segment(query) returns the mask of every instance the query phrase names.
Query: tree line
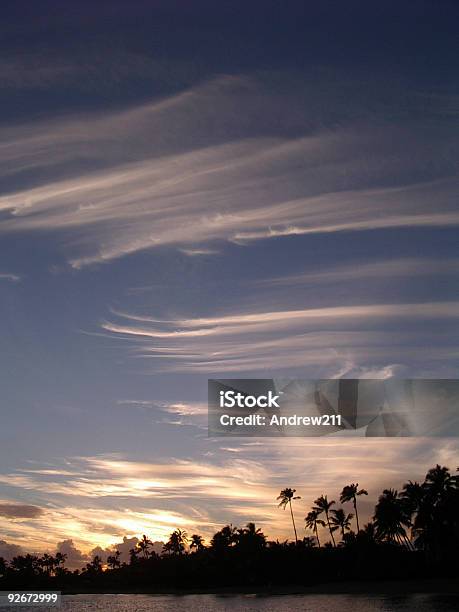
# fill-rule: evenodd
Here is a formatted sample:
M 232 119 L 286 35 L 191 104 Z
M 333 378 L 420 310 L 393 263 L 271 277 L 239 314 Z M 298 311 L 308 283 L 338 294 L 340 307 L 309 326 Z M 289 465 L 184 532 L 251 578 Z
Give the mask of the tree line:
M 144 588 L 195 588 L 201 586 L 272 585 L 289 583 L 308 584 L 320 581 L 349 579 L 427 577 L 438 574 L 446 575 L 457 570 L 459 545 L 459 475 L 453 473 L 446 467 L 437 465 L 427 472 L 423 482 L 407 481 L 400 491 L 386 488 L 378 498 L 370 521 L 361 527 L 359 521 L 359 500 L 369 492 L 355 483 L 345 484 L 339 497 L 340 506 L 326 495 L 319 496 L 304 518 L 305 536 L 299 537 L 293 504 L 301 498 L 293 488 L 283 488 L 277 499 L 280 508 L 289 509 L 294 537 L 291 541 L 271 541 L 252 521 L 242 528 L 226 525 L 216 532 L 207 545 L 203 536 L 196 533 L 189 535 L 181 529 L 174 529 L 159 555 L 153 548 L 153 543 L 145 534 L 129 552 L 129 561 L 121 561 L 121 551 L 115 550 L 104 560 L 97 555 L 81 569 L 71 571 L 66 568 L 66 554 L 18 555 L 8 562 L 0 557 L 0 590 L 17 586 L 84 590 Z M 319 535 L 319 528 L 330 537 L 324 543 Z

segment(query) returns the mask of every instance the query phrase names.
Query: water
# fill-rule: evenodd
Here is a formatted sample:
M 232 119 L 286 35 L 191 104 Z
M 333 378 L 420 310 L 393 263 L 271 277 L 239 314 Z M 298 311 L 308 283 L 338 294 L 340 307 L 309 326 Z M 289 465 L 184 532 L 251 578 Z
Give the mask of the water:
M 437 611 L 446 612 L 457 612 L 459 608 L 459 595 L 441 594 L 373 595 L 312 594 L 268 596 L 246 595 L 222 595 L 202 594 L 181 596 L 171 595 L 71 595 L 63 597 L 63 604 L 61 608 L 35 607 L 0 607 L 0 612 L 24 611 L 69 612 L 180 612 L 184 611 L 213 612 L 254 612 L 265 611 L 296 612 L 300 611 L 315 612 L 342 612 L 348 610 L 354 612 L 381 611 L 390 612 L 408 611 L 425 612 Z

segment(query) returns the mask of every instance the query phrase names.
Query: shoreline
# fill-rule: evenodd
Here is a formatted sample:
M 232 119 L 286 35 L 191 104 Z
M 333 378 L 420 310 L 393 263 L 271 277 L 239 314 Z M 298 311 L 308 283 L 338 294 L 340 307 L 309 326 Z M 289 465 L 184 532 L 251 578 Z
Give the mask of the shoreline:
M 264 597 L 271 596 L 300 595 L 383 595 L 426 594 L 459 594 L 459 584 L 457 580 L 452 579 L 436 579 L 417 581 L 389 580 L 373 581 L 369 582 L 353 581 L 322 583 L 307 586 L 299 585 L 272 587 L 267 586 L 259 587 L 234 587 L 183 589 L 144 589 L 116 591 L 107 590 L 101 591 L 62 591 L 62 595 L 173 595 L 177 596 L 200 595 L 234 596 L 241 595 L 247 595 Z

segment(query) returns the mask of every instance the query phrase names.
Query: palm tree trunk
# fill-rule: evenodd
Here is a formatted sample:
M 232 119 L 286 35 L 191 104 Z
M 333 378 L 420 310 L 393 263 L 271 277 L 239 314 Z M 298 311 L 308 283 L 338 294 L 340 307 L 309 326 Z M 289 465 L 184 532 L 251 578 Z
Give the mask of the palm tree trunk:
M 316 537 L 318 544 L 319 549 L 321 547 L 319 538 L 318 533 L 317 524 L 315 524 L 315 531 Z
M 403 537 L 405 541 L 406 545 L 409 550 L 414 550 L 414 547 L 412 543 L 408 537 L 406 536 L 408 535 L 404 535 Z
M 295 524 L 293 512 L 292 507 L 291 500 L 289 500 L 289 503 L 291 515 L 294 531 L 295 537 L 295 541 L 297 545 L 298 542 L 297 533 Z
M 334 548 L 335 546 L 336 548 L 336 544 L 334 538 L 333 533 L 331 529 L 328 513 L 327 511 L 326 514 L 327 522 L 329 529 L 330 533 Z
M 357 505 L 355 495 L 353 501 L 355 512 L 357 529 L 357 533 L 359 533 L 360 530 L 359 525 L 359 520 L 358 516 Z

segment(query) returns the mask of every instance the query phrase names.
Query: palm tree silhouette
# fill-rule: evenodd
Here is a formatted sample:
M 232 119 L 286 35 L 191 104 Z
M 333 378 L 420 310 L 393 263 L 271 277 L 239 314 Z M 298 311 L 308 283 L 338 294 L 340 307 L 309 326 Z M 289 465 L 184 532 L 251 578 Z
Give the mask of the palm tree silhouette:
M 179 529 L 176 529 L 171 533 L 168 541 L 163 547 L 163 551 L 166 552 L 177 555 L 182 555 L 185 551 L 185 546 L 188 542 L 187 533 Z
M 7 568 L 7 564 L 6 560 L 2 557 L 0 557 L 0 578 L 1 578 L 5 575 Z
M 333 544 L 334 548 L 336 545 L 330 523 L 329 513 L 331 506 L 335 504 L 335 501 L 333 500 L 329 502 L 326 496 L 322 495 L 314 501 L 315 506 L 312 509 L 319 515 L 325 513 L 327 523 Z
M 59 552 L 57 552 L 55 556 L 55 561 L 58 568 L 61 564 L 63 567 L 67 558 L 67 554 Z
M 53 572 L 56 563 L 54 557 L 53 557 L 47 553 L 45 553 L 39 560 L 39 564 L 43 569 L 48 576 L 51 576 Z
M 205 549 L 204 540 L 202 536 L 197 534 L 193 534 L 191 537 L 190 548 L 190 550 L 196 550 L 196 552 L 199 552 Z
M 341 529 L 341 534 L 344 541 L 345 535 L 346 530 L 350 530 L 352 518 L 355 516 L 352 513 L 346 514 L 342 508 L 337 509 L 331 509 L 332 518 L 331 516 L 332 531 L 337 531 L 335 530 Z
M 211 542 L 211 548 L 215 551 L 221 553 L 232 547 L 236 543 L 237 537 L 237 529 L 231 524 L 225 526 L 220 530 L 213 535 Z
M 433 468 L 429 470 L 422 485 L 418 485 L 416 489 L 412 486 L 405 490 L 409 485 L 405 485 L 403 494 L 413 525 L 412 533 L 416 537 L 415 545 L 436 556 L 441 555 L 441 550 L 447 548 L 456 540 L 457 542 L 459 507 L 459 476 L 452 475 L 447 467 L 442 467 L 438 464 Z
M 374 519 L 377 537 L 392 543 L 397 542 L 410 548 L 410 544 L 406 533 L 405 526 L 410 526 L 411 522 L 410 517 L 405 505 L 395 489 L 385 489 L 379 498 L 375 508 Z
M 443 467 L 438 464 L 435 467 L 430 469 L 427 473 L 424 484 L 426 489 L 433 495 L 440 496 L 440 495 L 456 488 L 457 484 L 457 477 L 451 475 L 447 467 Z
M 359 521 L 357 506 L 357 496 L 364 495 L 368 495 L 368 492 L 364 489 L 358 489 L 358 483 L 354 483 L 345 486 L 342 491 L 340 497 L 340 502 L 343 504 L 352 501 L 354 507 L 356 520 L 357 532 L 360 532 Z
M 286 488 L 282 490 L 276 500 L 280 500 L 279 507 L 281 507 L 285 510 L 287 504 L 289 505 L 295 537 L 295 542 L 298 543 L 296 527 L 293 513 L 292 504 L 292 500 L 301 499 L 301 496 L 294 496 L 296 489 Z
M 116 550 L 113 555 L 108 556 L 107 559 L 107 566 L 113 569 L 120 567 L 121 563 L 119 559 L 121 554 L 120 550 Z
M 237 531 L 237 545 L 239 549 L 243 549 L 247 552 L 252 552 L 264 548 L 266 545 L 266 537 L 260 528 L 257 528 L 254 522 L 248 522 L 245 528 L 239 529 Z
M 140 552 L 142 553 L 143 557 L 143 558 L 147 558 L 149 554 L 149 548 L 153 546 L 153 544 L 151 540 L 147 538 L 147 537 L 144 533 L 141 540 L 137 543 L 137 547 Z
M 320 542 L 318 534 L 318 525 L 325 527 L 325 522 L 319 518 L 319 513 L 315 510 L 311 510 L 305 518 L 306 527 L 314 532 L 316 537 L 319 548 L 321 547 Z

